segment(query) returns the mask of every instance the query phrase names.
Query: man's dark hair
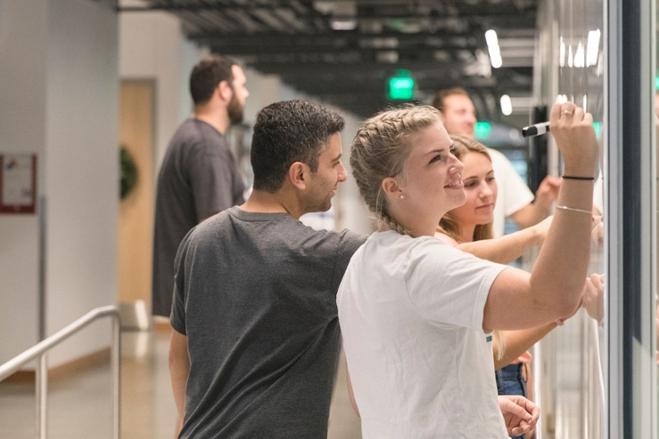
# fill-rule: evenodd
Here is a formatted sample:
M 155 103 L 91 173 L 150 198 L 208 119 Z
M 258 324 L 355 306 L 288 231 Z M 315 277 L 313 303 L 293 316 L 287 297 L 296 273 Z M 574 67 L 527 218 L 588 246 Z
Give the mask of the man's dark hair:
M 471 99 L 469 93 L 464 89 L 460 87 L 453 87 L 451 88 L 443 89 L 436 92 L 432 102 L 432 106 L 443 112 L 445 105 L 445 99 L 450 96 L 455 95 L 462 95 L 467 97 Z
M 232 86 L 233 77 L 232 66 L 238 64 L 232 58 L 219 55 L 211 55 L 198 62 L 194 67 L 190 75 L 190 79 L 189 83 L 191 96 L 195 105 L 206 103 L 211 97 L 215 89 L 221 81 L 228 81 Z
M 285 177 L 291 164 L 297 161 L 303 162 L 311 168 L 312 172 L 316 172 L 318 168 L 318 158 L 330 136 L 341 131 L 344 126 L 344 120 L 340 115 L 321 106 L 304 100 L 292 100 L 273 103 L 263 108 L 258 114 L 254 128 L 251 151 L 251 162 L 254 174 L 254 189 L 274 192 L 281 188 Z

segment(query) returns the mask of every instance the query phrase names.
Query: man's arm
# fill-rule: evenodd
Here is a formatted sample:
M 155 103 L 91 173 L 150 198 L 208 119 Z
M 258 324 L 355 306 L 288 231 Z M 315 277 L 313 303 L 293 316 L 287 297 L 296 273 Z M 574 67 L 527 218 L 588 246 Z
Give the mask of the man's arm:
M 558 192 L 561 182 L 559 178 L 552 176 L 547 176 L 540 184 L 536 194 L 535 201 L 514 212 L 511 217 L 520 228 L 525 228 L 536 224 L 549 215 L 551 206 L 558 196 Z
M 170 377 L 178 414 L 178 418 L 176 426 L 176 434 L 178 435 L 182 429 L 185 412 L 185 402 L 186 386 L 190 368 L 187 344 L 187 337 L 174 329 L 173 328 L 170 342 L 169 361 Z

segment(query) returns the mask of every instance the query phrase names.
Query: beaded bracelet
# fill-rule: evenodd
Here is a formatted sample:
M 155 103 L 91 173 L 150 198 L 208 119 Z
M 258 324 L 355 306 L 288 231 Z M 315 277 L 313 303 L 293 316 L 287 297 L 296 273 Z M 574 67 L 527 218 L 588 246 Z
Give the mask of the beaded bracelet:
M 562 177 L 563 179 L 576 180 L 593 181 L 596 179 L 593 177 L 575 176 L 567 175 L 563 175 Z

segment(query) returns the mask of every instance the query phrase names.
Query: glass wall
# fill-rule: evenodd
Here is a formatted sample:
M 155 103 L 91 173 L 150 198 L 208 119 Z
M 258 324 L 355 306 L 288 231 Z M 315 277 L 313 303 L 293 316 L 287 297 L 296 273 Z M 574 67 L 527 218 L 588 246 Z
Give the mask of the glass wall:
M 607 117 L 605 159 L 604 204 L 606 215 L 605 247 L 608 291 L 608 387 L 608 414 L 606 421 L 608 438 L 657 438 L 656 339 L 656 292 L 657 266 L 656 193 L 655 96 L 655 0 L 608 0 L 606 12 L 608 32 L 607 39 L 607 79 L 605 113 Z
M 542 438 L 574 438 L 597 439 L 604 437 L 606 412 L 606 342 L 607 320 L 594 307 L 590 314 L 582 310 L 543 340 L 535 349 L 536 394 L 543 413 L 539 434 Z M 602 144 L 605 108 L 604 0 L 569 1 L 570 0 L 540 2 L 538 14 L 539 33 L 535 68 L 534 95 L 538 107 L 550 108 L 555 101 L 570 101 L 584 108 L 593 115 L 596 131 Z M 598 226 L 593 235 L 590 273 L 605 273 L 604 226 Z M 597 210 L 596 222 L 607 216 L 601 189 L 606 178 L 602 161 L 600 168 L 599 195 L 594 196 Z M 550 138 L 548 152 L 549 174 L 561 175 L 561 163 Z

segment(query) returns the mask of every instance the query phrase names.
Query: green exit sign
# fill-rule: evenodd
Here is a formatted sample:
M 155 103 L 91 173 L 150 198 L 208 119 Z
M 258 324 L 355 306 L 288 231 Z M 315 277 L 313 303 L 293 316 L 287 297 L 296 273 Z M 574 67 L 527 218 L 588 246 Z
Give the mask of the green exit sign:
M 395 75 L 388 79 L 388 100 L 412 100 L 414 96 L 415 81 L 410 72 L 406 70 L 398 70 Z
M 490 122 L 486 121 L 480 121 L 475 124 L 474 134 L 476 138 L 481 141 L 484 141 L 488 139 L 490 135 L 492 130 L 492 126 Z

